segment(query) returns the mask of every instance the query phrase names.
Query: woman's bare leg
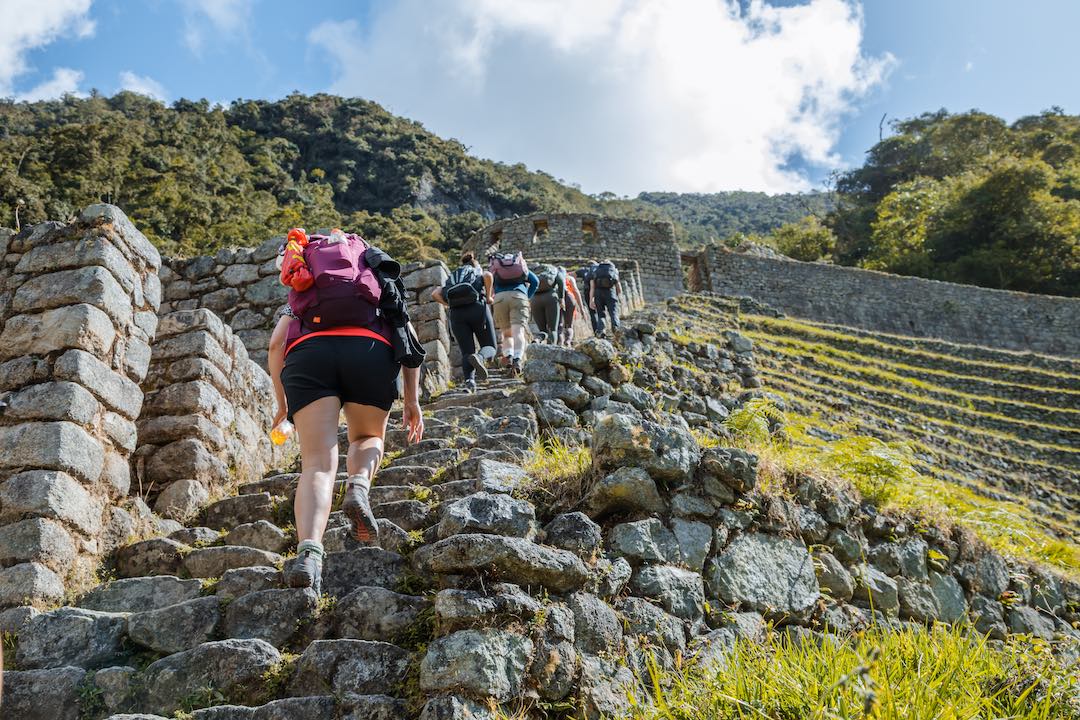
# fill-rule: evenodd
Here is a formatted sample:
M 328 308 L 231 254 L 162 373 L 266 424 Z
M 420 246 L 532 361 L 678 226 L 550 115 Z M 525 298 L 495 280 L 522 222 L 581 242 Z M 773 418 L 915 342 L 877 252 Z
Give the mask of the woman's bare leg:
M 350 477 L 365 476 L 369 487 L 381 462 L 384 449 L 384 437 L 389 413 L 376 407 L 347 402 L 344 407 L 348 430 L 349 445 L 347 457 L 347 471 Z
M 350 444 L 347 456 L 348 479 L 341 509 L 349 522 L 353 537 L 358 543 L 372 544 L 378 542 L 378 526 L 371 509 L 368 495 L 372 480 L 382 459 L 384 436 L 388 413 L 375 407 L 353 403 L 345 403 L 345 409 Z
M 294 502 L 295 521 L 298 541 L 310 540 L 320 544 L 324 534 L 331 508 L 333 497 L 333 489 L 338 463 L 337 434 L 341 406 L 339 398 L 331 396 L 314 401 L 294 413 L 294 422 L 299 440 L 302 460 L 302 468 Z

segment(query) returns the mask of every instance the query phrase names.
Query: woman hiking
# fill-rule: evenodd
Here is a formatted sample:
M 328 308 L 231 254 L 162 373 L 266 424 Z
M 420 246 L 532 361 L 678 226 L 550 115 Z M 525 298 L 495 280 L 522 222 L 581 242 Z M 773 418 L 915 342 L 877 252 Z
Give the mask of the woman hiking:
M 404 378 L 403 420 L 411 443 L 422 439 L 424 427 L 418 400 L 419 365 L 424 355 L 411 332 L 400 281 L 400 266 L 381 251 L 370 247 L 358 236 L 335 230 L 328 236 L 314 235 L 309 239 L 301 229 L 292 229 L 280 257 L 282 283 L 290 287 L 289 302 L 275 328 L 270 342 L 268 363 L 277 401 L 275 428 L 287 417 L 295 426 L 300 446 L 302 468 L 294 498 L 297 556 L 285 575 L 289 587 L 312 587 L 319 593 L 324 552 L 322 542 L 332 505 L 338 462 L 338 425 L 342 410 L 348 426 L 347 479 L 342 508 L 354 539 L 365 544 L 378 543 L 378 531 L 368 498 L 369 488 L 383 456 L 385 430 L 391 406 L 397 397 L 399 372 Z

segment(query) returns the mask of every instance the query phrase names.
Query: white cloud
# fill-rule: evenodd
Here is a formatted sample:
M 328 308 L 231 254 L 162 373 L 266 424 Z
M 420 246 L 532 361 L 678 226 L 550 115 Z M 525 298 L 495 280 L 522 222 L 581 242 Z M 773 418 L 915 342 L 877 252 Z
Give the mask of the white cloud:
M 85 75 L 80 71 L 68 68 L 56 68 L 51 78 L 24 92 L 18 93 L 14 98 L 19 101 L 33 102 L 58 98 L 68 94 L 82 96 L 78 89 Z
M 975 68 L 975 64 L 973 60 L 968 60 L 965 64 L 964 68 L 965 72 L 972 72 Z
M 147 76 L 140 76 L 131 71 L 122 71 L 119 76 L 121 89 L 141 94 L 162 102 L 167 101 L 167 93 L 164 87 L 157 81 Z
M 184 8 L 184 39 L 191 52 L 200 55 L 206 41 L 206 31 L 210 29 L 223 36 L 235 35 L 245 33 L 251 14 L 252 0 L 181 0 Z
M 93 34 L 95 24 L 88 16 L 91 0 L 1 0 L 0 5 L 0 97 L 14 96 L 14 79 L 30 70 L 26 58 L 27 52 L 50 43 L 62 36 L 86 37 Z M 20 99 L 31 97 L 41 99 L 76 90 L 82 75 L 76 71 L 63 68 L 54 71 L 53 77 L 29 91 L 17 95 Z M 41 94 L 56 89 L 63 92 L 52 95 Z
M 756 0 L 743 7 L 735 0 L 572 0 L 403 0 L 375 7 L 370 26 L 361 29 L 354 20 L 321 23 L 308 39 L 329 50 L 338 69 L 331 91 L 374 99 L 444 135 L 458 137 L 480 155 L 527 164 L 582 183 L 586 190 L 632 193 L 647 189 L 710 191 L 738 188 L 779 191 L 807 188 L 807 177 L 788 166 L 792 160 L 826 169 L 841 163 L 834 150 L 841 120 L 859 98 L 881 83 L 894 62 L 892 57 L 868 58 L 862 50 L 862 9 L 848 0 L 814 0 L 792 7 L 775 7 Z

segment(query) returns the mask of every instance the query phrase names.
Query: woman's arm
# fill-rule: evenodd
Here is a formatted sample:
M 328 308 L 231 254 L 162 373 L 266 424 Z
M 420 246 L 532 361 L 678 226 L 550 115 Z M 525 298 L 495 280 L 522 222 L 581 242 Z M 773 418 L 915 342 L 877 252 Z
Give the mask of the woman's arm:
M 267 362 L 270 376 L 273 384 L 277 406 L 272 427 L 276 426 L 287 417 L 287 403 L 283 385 L 281 381 L 281 373 L 284 363 L 285 348 L 289 326 L 292 320 L 289 316 L 282 316 L 275 327 L 269 342 Z
M 424 426 L 422 414 L 419 404 L 419 387 L 420 367 L 413 368 L 402 366 L 404 390 L 403 422 L 408 429 L 408 443 L 418 442 L 423 439 Z
M 492 273 L 488 271 L 484 271 L 483 276 L 486 298 L 488 305 L 494 305 L 494 293 L 493 289 L 494 281 Z
M 432 298 L 438 303 L 444 306 L 449 307 L 448 303 L 443 296 L 442 289 L 443 288 L 439 287 L 434 290 L 432 294 Z

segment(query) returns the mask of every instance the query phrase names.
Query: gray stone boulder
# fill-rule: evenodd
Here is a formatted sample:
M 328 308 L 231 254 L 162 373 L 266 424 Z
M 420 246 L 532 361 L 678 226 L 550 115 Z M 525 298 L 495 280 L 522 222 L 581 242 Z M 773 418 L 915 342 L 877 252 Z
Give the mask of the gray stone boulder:
M 385 693 L 387 689 L 397 687 L 405 680 L 409 663 L 409 652 L 390 643 L 348 639 L 336 640 L 318 640 L 310 643 L 297 661 L 296 668 L 288 689 L 289 696 L 298 697 L 330 693 L 336 696 L 349 695 L 368 695 Z
M 854 582 L 849 572 L 832 554 L 824 551 L 814 553 L 814 567 L 820 588 L 833 599 L 842 602 L 850 600 L 854 591 Z
M 138 705 L 149 712 L 171 715 L 197 694 L 210 687 L 232 702 L 249 702 L 263 691 L 262 676 L 281 661 L 278 651 L 264 641 L 231 639 L 205 643 L 189 650 L 168 656 L 149 665 L 142 675 L 142 688 Z
M 0 523 L 9 523 L 18 518 L 30 516 L 44 517 L 68 523 L 89 535 L 95 535 L 101 529 L 101 504 L 77 481 L 66 473 L 48 470 L 29 470 L 12 476 L 0 485 Z
M 438 526 L 438 536 L 443 538 L 462 533 L 485 533 L 523 538 L 531 540 L 535 537 L 537 528 L 535 518 L 535 511 L 531 503 L 500 493 L 479 492 L 451 503 L 443 508 L 441 521 Z
M 715 497 L 725 498 L 729 492 L 717 486 L 722 484 L 729 490 L 738 493 L 745 493 L 753 490 L 756 485 L 758 458 L 755 454 L 736 448 L 709 448 L 702 453 L 699 468 L 699 475 L 707 493 Z
M 855 584 L 852 601 L 887 615 L 896 615 L 899 609 L 899 603 L 897 583 L 879 570 L 869 565 L 864 564 L 854 568 L 852 574 Z
M 525 358 L 525 367 L 534 362 L 537 364 L 550 363 L 573 369 L 585 374 L 593 372 L 593 362 L 590 356 L 580 351 L 556 345 L 533 343 L 528 348 Z
M 332 621 L 336 637 L 366 640 L 392 640 L 407 632 L 416 624 L 423 614 L 431 609 L 433 603 L 429 598 L 405 595 L 381 587 L 359 587 L 339 600 L 334 607 Z
M 103 612 L 124 613 L 144 612 L 156 610 L 197 598 L 202 594 L 202 583 L 196 579 L 183 580 L 174 576 L 153 576 L 115 580 L 96 587 L 86 594 L 77 603 L 78 607 Z
M 684 651 L 686 646 L 686 636 L 682 622 L 646 600 L 636 597 L 628 597 L 619 602 L 617 609 L 627 635 L 634 637 L 645 637 L 653 646 L 666 648 L 671 654 Z
M 492 697 L 501 702 L 510 700 L 520 693 L 526 669 L 533 653 L 533 642 L 528 638 L 514 633 L 496 629 L 475 629 L 460 631 L 438 639 L 429 644 L 420 667 L 420 688 L 427 693 L 460 692 L 476 696 Z
M 497 720 L 497 715 L 485 705 L 462 697 L 446 695 L 429 699 L 424 706 L 420 716 L 420 720 Z
M 641 568 L 634 573 L 630 585 L 633 592 L 639 596 L 657 601 L 668 613 L 692 623 L 698 622 L 703 616 L 705 602 L 703 581 L 701 575 L 685 569 L 662 565 L 653 565 Z
M 222 546 L 199 548 L 188 552 L 183 559 L 183 566 L 189 575 L 196 578 L 214 578 L 219 577 L 230 569 L 252 566 L 277 566 L 284 560 L 279 554 L 244 546 Z
M 190 649 L 212 638 L 220 620 L 220 602 L 217 596 L 208 596 L 189 600 L 159 609 L 136 613 L 130 616 L 128 623 L 128 637 L 140 646 L 160 653 L 169 654 Z
M 554 399 L 561 401 L 573 410 L 579 412 L 587 406 L 592 398 L 590 393 L 575 382 L 533 382 L 529 387 L 537 402 Z
M 544 637 L 538 641 L 534 660 L 529 675 L 541 699 L 547 702 L 557 702 L 567 697 L 573 688 L 578 669 L 578 653 L 571 642 Z
M 578 425 L 578 415 L 562 401 L 557 399 L 545 399 L 538 402 L 537 411 L 539 420 L 546 428 L 572 428 Z
M 253 523 L 245 523 L 234 528 L 225 536 L 225 545 L 245 546 L 280 554 L 286 551 L 292 543 L 291 537 L 274 524 L 266 520 L 260 520 Z
M 608 367 L 618 356 L 618 352 L 615 346 L 608 340 L 595 337 L 587 339 L 578 346 L 577 350 L 588 356 L 595 368 L 600 369 Z
M 1055 625 L 1053 618 L 1032 607 L 1024 605 L 1009 607 L 1005 614 L 1008 631 L 1014 633 L 1031 635 L 1048 641 L 1054 639 Z
M 66 607 L 39 615 L 29 620 L 20 635 L 16 660 L 18 668 L 35 669 L 66 666 L 76 666 L 89 669 L 115 664 L 127 653 L 123 642 L 127 631 L 127 615 L 98 612 L 79 608 Z
M 297 635 L 305 620 L 311 620 L 316 610 L 319 598 L 311 588 L 262 589 L 233 599 L 226 608 L 224 622 L 224 633 L 227 637 L 246 639 L 261 639 L 279 648 Z
M 628 692 L 634 685 L 634 674 L 625 666 L 614 660 L 586 655 L 582 657 L 579 687 L 585 718 L 589 720 L 600 720 L 601 718 L 622 717 L 630 707 Z
M 64 571 L 69 568 L 76 555 L 75 543 L 68 532 L 55 521 L 39 517 L 18 521 L 0 528 L 0 562 L 4 565 L 12 565 L 17 562 L 33 561 L 53 570 Z
M 739 536 L 729 543 L 725 550 L 709 564 L 708 574 L 710 592 L 724 603 L 740 605 L 778 619 L 803 616 L 812 609 L 819 595 L 819 588 L 812 559 L 804 546 L 790 539 L 758 533 L 750 533 Z
M 665 509 L 665 504 L 659 493 L 655 482 L 648 472 L 638 467 L 621 467 L 603 478 L 592 487 L 583 501 L 583 507 L 591 517 L 601 519 L 613 513 L 662 513 Z
M 516 585 L 505 583 L 497 583 L 486 592 L 448 588 L 437 592 L 434 603 L 434 609 L 440 630 L 445 633 L 478 626 L 503 625 L 514 622 L 523 623 L 532 622 L 543 610 L 541 603 Z
M 971 617 L 977 631 L 997 640 L 1004 640 L 1008 632 L 1004 619 L 1004 608 L 1000 602 L 981 595 L 973 595 L 971 601 Z
M 85 668 L 68 666 L 48 669 L 5 671 L 3 675 L 3 709 L 4 717 L 20 718 L 24 720 L 81 720 L 80 687 L 86 675 Z
M 31 562 L 18 564 L 7 568 L 0 569 L 0 607 L 6 607 L 29 604 L 44 605 L 58 602 L 64 595 L 63 581 L 56 573 L 40 563 Z
M 594 462 L 599 469 L 609 471 L 628 465 L 638 465 L 656 479 L 675 483 L 684 482 L 692 476 L 700 457 L 700 448 L 687 430 L 674 426 L 665 426 L 624 415 L 614 414 L 605 416 L 598 420 L 594 428 L 592 445 L 594 454 Z
M 402 556 L 377 547 L 362 547 L 351 550 L 327 553 L 324 563 L 323 578 L 323 593 L 340 598 L 348 594 L 359 586 L 374 586 L 394 589 L 398 585 L 406 566 L 406 561 Z
M 221 577 L 216 586 L 216 593 L 219 598 L 226 600 L 231 600 L 249 593 L 280 587 L 282 580 L 281 572 L 276 567 L 262 566 L 251 566 L 253 567 L 236 568 L 225 572 Z
M 610 551 L 626 558 L 633 564 L 639 564 L 643 562 L 674 563 L 681 560 L 680 548 L 674 534 L 657 519 L 652 518 L 645 520 L 615 525 L 609 532 L 608 545 Z
M 529 480 L 527 473 L 520 466 L 485 458 L 467 459 L 458 465 L 453 472 L 454 477 L 461 480 L 468 479 L 475 480 L 477 491 L 511 493 Z
M 615 610 L 597 596 L 579 591 L 569 596 L 567 602 L 574 616 L 575 638 L 575 647 L 581 652 L 595 654 L 618 653 L 622 637 L 622 626 Z
M 116 554 L 117 572 L 124 577 L 134 577 L 152 575 L 176 575 L 182 566 L 184 553 L 189 551 L 190 547 L 177 541 L 164 538 L 153 538 L 129 545 L 119 549 Z
M 605 598 L 612 598 L 621 593 L 632 576 L 633 568 L 625 558 L 619 557 L 610 558 L 602 557 L 595 562 L 595 581 L 593 589 L 595 593 Z
M 601 528 L 586 515 L 580 512 L 572 512 L 558 515 L 544 528 L 545 543 L 555 547 L 572 552 L 586 560 L 591 559 L 596 554 L 602 539 Z
M 705 523 L 676 517 L 671 519 L 671 527 L 678 544 L 680 550 L 682 561 L 689 569 L 700 573 L 703 569 L 705 561 L 713 544 L 714 534 L 713 528 Z
M 1008 589 L 1010 581 L 1010 574 L 1004 559 L 996 553 L 986 552 L 975 561 L 960 563 L 957 568 L 960 581 L 968 592 L 980 594 L 995 599 Z
M 195 516 L 210 497 L 209 490 L 205 482 L 190 478 L 186 478 L 170 483 L 158 496 L 154 505 L 155 512 L 164 517 L 181 521 L 185 521 Z
M 589 579 L 589 571 L 580 558 L 570 552 L 536 544 L 524 539 L 480 534 L 464 534 L 452 536 L 421 548 L 414 554 L 414 564 L 420 569 L 441 574 L 457 574 L 486 571 L 501 580 L 525 586 L 544 586 L 555 592 L 568 592 L 581 587 Z

